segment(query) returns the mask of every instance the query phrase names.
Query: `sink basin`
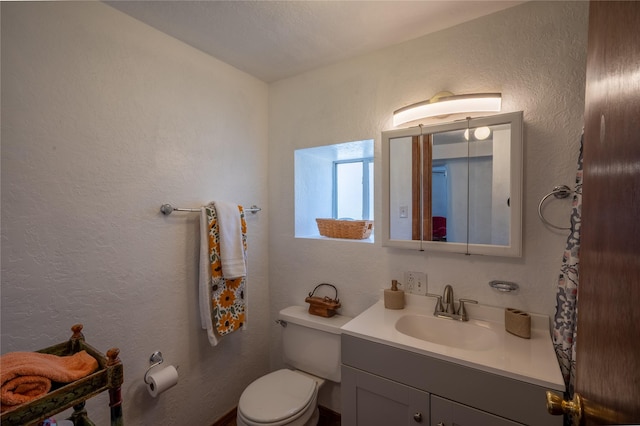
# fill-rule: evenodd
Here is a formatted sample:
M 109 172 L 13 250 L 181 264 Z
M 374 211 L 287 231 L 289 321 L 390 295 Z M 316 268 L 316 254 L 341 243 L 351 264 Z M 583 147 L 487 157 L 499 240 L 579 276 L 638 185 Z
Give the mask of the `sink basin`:
M 472 321 L 464 322 L 432 316 L 409 314 L 401 317 L 396 321 L 395 326 L 397 331 L 408 336 L 428 342 L 460 349 L 480 351 L 489 349 L 495 346 L 498 341 L 498 337 L 495 331 L 481 325 Z

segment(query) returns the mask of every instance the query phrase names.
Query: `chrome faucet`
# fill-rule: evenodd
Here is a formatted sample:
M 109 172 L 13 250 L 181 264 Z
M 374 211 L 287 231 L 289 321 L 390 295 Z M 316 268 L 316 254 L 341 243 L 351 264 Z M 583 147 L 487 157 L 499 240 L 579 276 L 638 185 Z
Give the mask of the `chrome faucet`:
M 454 293 L 451 285 L 446 285 L 442 296 L 434 294 L 427 293 L 427 296 L 436 298 L 437 299 L 434 311 L 434 316 L 462 321 L 468 321 L 468 315 L 465 308 L 465 303 L 472 303 L 477 304 L 477 301 L 468 299 L 459 299 L 459 304 L 457 309 L 455 308 Z
M 454 297 L 453 289 L 451 285 L 446 285 L 444 289 L 442 300 L 445 310 L 446 313 L 451 314 L 455 314 Z

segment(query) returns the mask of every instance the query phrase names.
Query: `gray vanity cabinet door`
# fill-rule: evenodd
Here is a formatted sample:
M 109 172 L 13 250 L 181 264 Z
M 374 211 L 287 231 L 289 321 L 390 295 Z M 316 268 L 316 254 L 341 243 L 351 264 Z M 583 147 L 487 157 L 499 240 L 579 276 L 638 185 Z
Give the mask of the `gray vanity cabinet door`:
M 466 406 L 434 395 L 431 395 L 431 426 L 513 426 L 522 425 L 521 423 L 517 423 L 489 413 Z
M 409 425 L 414 426 L 429 425 L 429 393 L 349 367 L 342 366 L 342 426 L 398 426 Z

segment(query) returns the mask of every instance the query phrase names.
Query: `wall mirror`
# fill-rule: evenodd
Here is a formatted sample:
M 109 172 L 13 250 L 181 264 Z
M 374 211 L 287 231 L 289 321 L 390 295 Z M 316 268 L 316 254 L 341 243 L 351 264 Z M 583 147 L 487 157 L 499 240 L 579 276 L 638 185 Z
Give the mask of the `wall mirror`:
M 500 256 L 520 257 L 522 247 L 522 180 L 523 170 L 522 111 L 439 124 L 387 131 L 382 133 L 383 190 L 382 205 L 382 244 L 386 246 L 411 249 Z

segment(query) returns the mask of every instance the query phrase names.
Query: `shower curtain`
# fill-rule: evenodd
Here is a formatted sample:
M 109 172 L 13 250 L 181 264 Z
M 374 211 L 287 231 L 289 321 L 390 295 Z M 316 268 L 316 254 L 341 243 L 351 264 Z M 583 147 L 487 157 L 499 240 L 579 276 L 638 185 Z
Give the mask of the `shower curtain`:
M 581 222 L 583 158 L 583 136 L 581 137 L 575 188 L 572 206 L 570 233 L 567 239 L 566 249 L 563 255 L 561 268 L 558 280 L 558 286 L 556 298 L 556 311 L 554 319 L 554 329 L 553 336 L 554 346 L 565 382 L 568 395 L 573 396 L 575 380 L 575 345 L 577 333 L 576 321 L 577 317 L 580 236 Z

